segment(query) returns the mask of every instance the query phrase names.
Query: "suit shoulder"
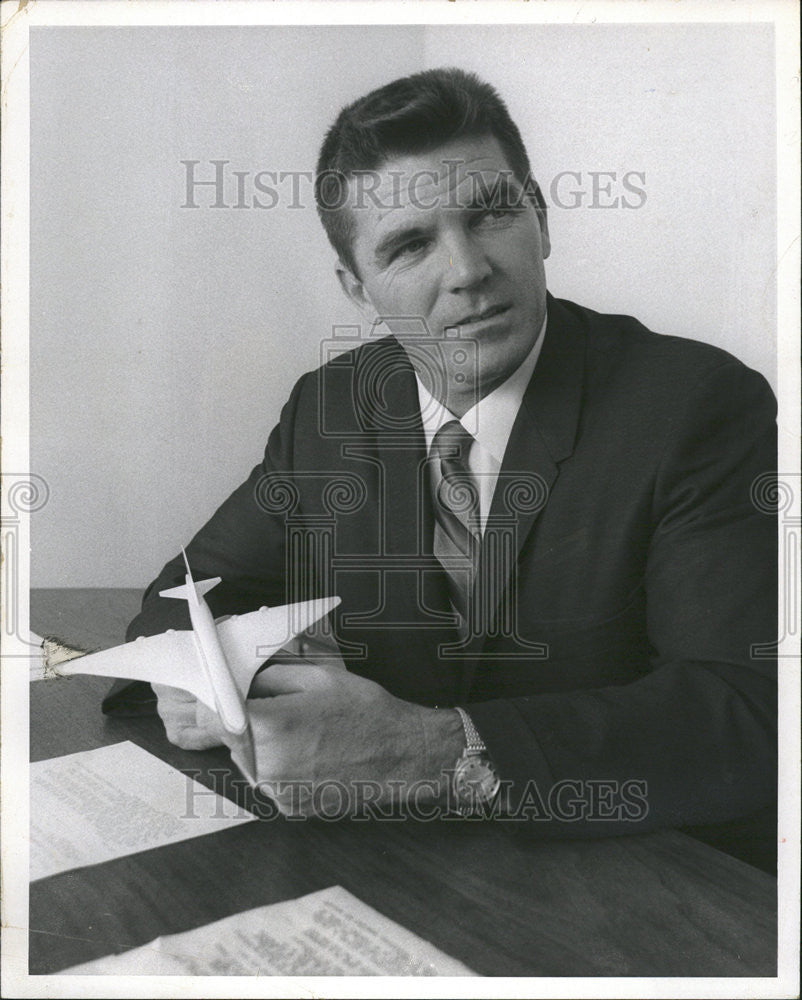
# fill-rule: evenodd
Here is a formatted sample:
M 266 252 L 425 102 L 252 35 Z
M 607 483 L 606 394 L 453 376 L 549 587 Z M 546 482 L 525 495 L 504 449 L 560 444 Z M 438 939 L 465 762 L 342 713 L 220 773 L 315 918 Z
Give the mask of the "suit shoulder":
M 691 338 L 652 331 L 636 318 L 625 314 L 605 314 L 563 300 L 562 304 L 585 328 L 589 359 L 603 369 L 612 363 L 618 371 L 636 375 L 648 382 L 653 380 L 687 386 L 706 379 L 719 368 L 725 377 L 730 373 L 737 379 L 753 376 L 758 380 L 765 382 L 762 375 L 754 371 L 725 349 Z
M 285 409 L 286 415 L 293 421 L 307 427 L 313 415 L 324 426 L 337 429 L 344 433 L 351 433 L 364 428 L 365 418 L 364 413 L 387 388 L 388 380 L 399 375 L 408 380 L 413 370 L 404 351 L 393 337 L 388 336 L 367 341 L 343 350 L 349 341 L 330 341 L 330 356 L 322 365 L 305 373 L 297 380 Z
M 302 374 L 296 384 L 296 388 L 304 389 L 320 382 L 339 378 L 343 372 L 353 372 L 382 361 L 404 360 L 405 354 L 395 339 L 390 335 L 361 342 L 355 346 L 347 347 L 352 341 L 344 339 L 339 343 L 335 340 L 328 341 L 329 356 L 323 364 Z

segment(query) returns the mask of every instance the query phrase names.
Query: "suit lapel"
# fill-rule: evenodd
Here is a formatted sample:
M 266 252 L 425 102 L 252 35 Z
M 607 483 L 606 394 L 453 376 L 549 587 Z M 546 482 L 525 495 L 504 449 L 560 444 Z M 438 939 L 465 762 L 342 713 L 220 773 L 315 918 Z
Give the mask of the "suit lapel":
M 508 442 L 493 499 L 482 546 L 474 596 L 477 616 L 475 649 L 478 654 L 489 635 L 507 631 L 514 623 L 516 581 L 512 575 L 519 555 L 538 517 L 547 504 L 562 461 L 572 453 L 580 415 L 585 362 L 586 337 L 580 322 L 559 302 L 549 296 L 547 328 L 543 345 L 534 374 L 526 390 Z
M 433 511 L 426 473 L 426 446 L 413 367 L 402 347 L 393 337 L 378 342 L 365 359 L 357 378 L 356 400 L 360 424 L 367 432 L 358 445 L 346 446 L 350 455 L 360 453 L 374 465 L 377 502 L 379 556 L 387 560 L 387 570 L 382 573 L 383 584 L 393 589 L 386 595 L 388 610 L 395 622 L 409 624 L 428 620 L 431 625 L 438 615 L 448 614 L 447 590 L 440 566 L 432 555 Z M 420 629 L 410 628 L 410 643 L 424 642 Z M 434 618 L 426 613 L 426 607 L 434 611 Z
M 422 504 L 429 499 L 421 489 L 426 453 L 425 441 L 413 368 L 406 354 L 393 337 L 381 342 L 381 354 L 374 359 L 369 377 L 375 391 L 365 393 L 371 408 L 369 420 L 375 431 L 375 444 L 381 471 L 382 493 L 382 509 L 384 516 L 383 544 L 388 555 L 420 554 L 423 550 Z
M 490 516 L 509 514 L 516 505 L 516 496 L 510 496 L 506 483 L 519 483 L 522 488 L 533 475 L 539 478 L 545 488 L 545 495 L 537 498 L 539 502 L 531 510 L 529 502 L 518 504 L 519 538 L 516 554 L 525 540 L 536 518 L 547 502 L 550 489 L 558 471 L 558 464 L 572 453 L 580 414 L 585 362 L 585 335 L 578 321 L 560 303 L 549 297 L 549 317 L 543 345 L 537 365 L 525 393 L 510 436 L 499 477 L 500 487 L 495 490 Z

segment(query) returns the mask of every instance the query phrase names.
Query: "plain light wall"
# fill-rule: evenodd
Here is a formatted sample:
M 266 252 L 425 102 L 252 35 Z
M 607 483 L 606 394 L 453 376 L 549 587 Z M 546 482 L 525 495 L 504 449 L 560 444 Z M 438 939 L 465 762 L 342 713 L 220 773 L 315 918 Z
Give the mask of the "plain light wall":
M 246 200 L 251 201 L 253 175 L 260 171 L 313 171 L 322 138 L 341 106 L 385 81 L 421 68 L 422 28 L 235 28 L 35 29 L 31 30 L 31 468 L 50 484 L 50 501 L 32 520 L 31 586 L 144 586 L 261 458 L 269 432 L 296 377 L 320 363 L 321 346 L 335 325 L 359 322 L 333 275 L 333 253 L 323 235 L 308 182 L 277 184 L 281 199 L 275 209 L 213 209 L 214 190 L 196 187 L 196 210 L 186 208 L 187 170 L 181 160 L 198 160 L 196 179 L 214 178 L 211 160 L 227 160 L 225 202 L 231 207 L 239 200 L 233 171 L 247 171 Z
M 50 484 L 50 503 L 32 518 L 32 586 L 144 586 L 260 459 L 266 438 L 297 375 L 317 365 L 333 326 L 360 322 L 338 288 L 328 247 L 304 182 L 295 209 L 285 183 L 275 209 L 212 209 L 213 189 L 196 188 L 197 209 L 186 208 L 186 169 L 181 160 L 198 160 L 197 179 L 213 178 L 212 160 L 227 160 L 225 202 L 237 202 L 235 170 L 246 172 L 246 202 L 257 171 L 311 171 L 325 130 L 343 104 L 389 79 L 426 67 L 455 64 L 475 70 L 499 88 L 519 125 L 548 202 L 553 251 L 546 268 L 552 292 L 604 311 L 628 312 L 658 331 L 690 336 L 725 347 L 775 382 L 775 197 L 772 35 L 768 26 L 654 26 L 39 29 L 31 32 L 31 468 Z M 646 173 L 641 207 L 591 208 L 592 171 L 615 172 L 610 195 L 642 200 L 620 188 L 623 173 Z M 579 208 L 563 209 L 551 199 L 551 182 L 563 170 L 581 174 L 563 180 L 557 196 L 569 203 L 572 188 L 585 193 Z

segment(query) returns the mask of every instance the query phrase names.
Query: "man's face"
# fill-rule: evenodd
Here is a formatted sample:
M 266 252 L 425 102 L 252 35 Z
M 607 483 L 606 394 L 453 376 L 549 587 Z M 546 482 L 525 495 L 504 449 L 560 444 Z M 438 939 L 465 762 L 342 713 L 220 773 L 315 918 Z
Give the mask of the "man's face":
M 366 313 L 383 317 L 391 331 L 410 349 L 415 317 L 424 320 L 430 339 L 443 345 L 446 329 L 477 350 L 477 379 L 460 359 L 460 351 L 431 351 L 445 370 L 446 406 L 462 411 L 497 386 L 517 369 L 535 342 L 545 314 L 546 292 L 544 261 L 550 249 L 544 210 L 532 204 L 516 181 L 496 138 L 467 136 L 428 153 L 403 155 L 385 162 L 377 177 L 353 181 L 351 188 L 355 232 L 353 250 L 359 277 L 340 264 L 338 272 L 345 291 Z M 415 364 L 415 349 L 409 352 Z

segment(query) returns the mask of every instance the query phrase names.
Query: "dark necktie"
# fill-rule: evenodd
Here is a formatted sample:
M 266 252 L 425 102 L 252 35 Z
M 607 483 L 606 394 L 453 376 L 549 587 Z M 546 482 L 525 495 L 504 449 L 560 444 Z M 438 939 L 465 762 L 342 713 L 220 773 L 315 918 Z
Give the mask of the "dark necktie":
M 441 478 L 433 497 L 435 518 L 433 552 L 447 574 L 451 602 L 461 618 L 460 632 L 467 632 L 468 611 L 479 554 L 480 540 L 478 488 L 468 466 L 468 455 L 474 439 L 457 420 L 451 420 L 439 429 L 432 442 L 431 459 L 438 462 Z

